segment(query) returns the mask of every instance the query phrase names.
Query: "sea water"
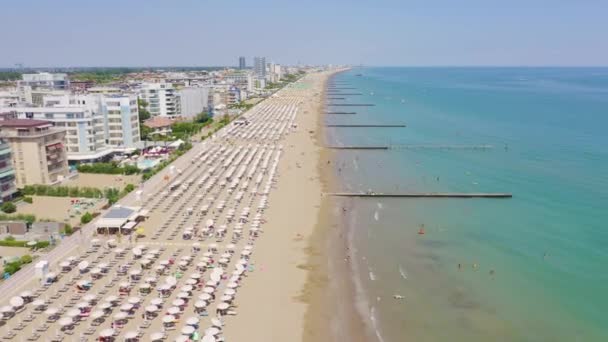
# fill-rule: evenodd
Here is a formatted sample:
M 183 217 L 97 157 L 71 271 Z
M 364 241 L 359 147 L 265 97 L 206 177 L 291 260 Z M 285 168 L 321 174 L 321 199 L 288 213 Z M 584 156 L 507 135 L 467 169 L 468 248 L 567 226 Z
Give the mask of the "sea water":
M 395 148 L 385 151 L 339 151 L 333 164 L 339 180 L 336 191 L 415 192 L 505 192 L 514 194 L 512 199 L 352 199 L 339 202 L 347 211 L 344 222 L 352 234 L 352 260 L 357 271 L 355 279 L 365 295 L 362 313 L 381 341 L 604 341 L 608 340 L 608 168 L 608 68 L 362 68 L 339 74 L 331 80 L 357 89 L 335 91 L 363 93 L 330 103 L 371 103 L 373 107 L 327 107 L 334 111 L 356 111 L 357 115 L 326 115 L 326 123 L 381 124 L 406 124 L 407 128 L 327 128 L 327 143 L 331 145 L 387 145 Z M 484 144 L 484 149 L 472 148 Z

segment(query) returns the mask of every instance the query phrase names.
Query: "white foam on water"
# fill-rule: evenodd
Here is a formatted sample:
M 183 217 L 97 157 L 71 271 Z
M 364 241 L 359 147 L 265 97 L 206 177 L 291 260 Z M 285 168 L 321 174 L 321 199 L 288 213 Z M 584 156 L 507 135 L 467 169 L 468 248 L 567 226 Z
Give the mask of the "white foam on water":
M 370 310 L 370 317 L 369 317 L 375 332 L 376 338 L 377 336 L 378 341 L 383 342 L 384 342 L 384 340 L 381 335 L 379 329 L 377 325 L 376 312 L 375 307 L 372 306 Z
M 404 269 L 403 269 L 401 265 L 399 265 L 399 272 L 402 278 L 406 280 L 407 278 L 407 274 Z
M 375 281 L 376 279 L 376 277 L 374 273 L 370 270 L 369 273 L 369 277 L 371 281 Z
M 381 208 L 382 210 L 383 206 L 381 202 L 377 202 L 377 206 L 380 210 Z
M 353 160 L 353 166 L 354 170 L 358 170 L 358 166 L 359 168 L 358 163 L 356 158 L 354 159 Z
M 374 216 L 375 221 L 379 221 L 379 212 L 377 211 L 375 211 Z

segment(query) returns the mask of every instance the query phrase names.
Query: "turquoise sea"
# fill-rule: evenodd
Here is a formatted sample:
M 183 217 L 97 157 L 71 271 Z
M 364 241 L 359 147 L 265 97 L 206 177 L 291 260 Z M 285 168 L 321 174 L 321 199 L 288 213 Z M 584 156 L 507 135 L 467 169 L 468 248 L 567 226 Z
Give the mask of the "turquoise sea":
M 328 144 L 413 146 L 382 151 L 339 151 L 334 164 L 340 183 L 337 190 L 389 192 L 510 192 L 513 199 L 354 199 L 339 202 L 349 211 L 342 219 L 350 234 L 362 313 L 381 341 L 608 341 L 608 273 L 608 68 L 361 68 L 338 74 L 330 82 L 339 86 L 357 88 L 337 91 L 363 93 L 328 103 L 373 103 L 374 107 L 329 107 L 335 111 L 356 111 L 357 115 L 326 115 L 326 123 L 405 123 L 407 128 L 330 128 L 326 129 Z M 438 145 L 493 145 L 492 149 L 438 149 Z M 424 223 L 425 235 L 417 234 Z

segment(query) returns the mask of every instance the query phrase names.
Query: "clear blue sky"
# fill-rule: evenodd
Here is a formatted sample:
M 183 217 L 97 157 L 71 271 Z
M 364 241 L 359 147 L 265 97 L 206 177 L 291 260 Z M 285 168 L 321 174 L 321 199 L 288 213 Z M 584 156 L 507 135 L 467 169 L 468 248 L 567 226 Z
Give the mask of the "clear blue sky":
M 608 65 L 608 0 L 301 0 L 0 0 L 0 67 L 11 67 L 18 62 L 28 66 L 66 66 L 235 65 L 239 55 L 247 56 L 249 65 L 253 55 L 263 55 L 278 63 L 361 63 L 369 65 Z

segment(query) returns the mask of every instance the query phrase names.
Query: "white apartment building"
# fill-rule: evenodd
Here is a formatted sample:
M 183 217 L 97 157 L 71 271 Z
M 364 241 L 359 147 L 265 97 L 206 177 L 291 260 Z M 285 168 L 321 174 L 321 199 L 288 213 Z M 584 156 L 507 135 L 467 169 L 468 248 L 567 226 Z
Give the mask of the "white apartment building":
M 66 128 L 66 149 L 69 161 L 90 161 L 99 159 L 115 152 L 128 152 L 140 147 L 140 133 L 138 116 L 137 97 L 132 94 L 87 94 L 80 95 L 45 96 L 42 107 L 18 107 L 13 109 L 19 119 L 30 119 L 47 120 L 55 123 L 56 127 Z
M 55 89 L 62 90 L 69 89 L 69 80 L 67 74 L 63 73 L 55 73 L 41 72 L 43 73 L 27 74 L 23 74 L 22 79 L 19 83 L 20 86 L 29 86 L 33 89 L 41 88 L 50 89 Z
M 210 87 L 191 87 L 179 89 L 177 92 L 177 102 L 179 105 L 179 115 L 186 118 L 191 118 L 197 115 L 202 112 L 208 108 L 208 102 Z
M 143 83 L 139 90 L 139 98 L 147 103 L 147 110 L 150 112 L 151 116 L 163 116 L 174 117 L 179 115 L 179 110 L 177 96 L 177 92 L 173 85 L 168 83 Z

